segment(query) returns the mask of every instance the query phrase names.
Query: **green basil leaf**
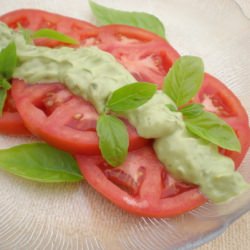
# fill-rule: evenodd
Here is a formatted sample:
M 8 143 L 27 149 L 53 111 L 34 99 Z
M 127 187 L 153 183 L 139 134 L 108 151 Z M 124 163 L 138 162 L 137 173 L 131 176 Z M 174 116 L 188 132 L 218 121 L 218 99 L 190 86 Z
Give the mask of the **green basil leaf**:
M 9 90 L 11 88 L 11 84 L 4 78 L 1 78 L 0 76 L 0 88 L 2 88 L 6 90 Z
M 17 63 L 16 46 L 14 42 L 11 42 L 9 45 L 0 51 L 0 75 L 5 78 L 8 79 L 10 79 L 13 74 L 14 70 L 16 67 Z
M 73 182 L 82 180 L 82 176 L 79 170 L 75 159 L 69 154 L 63 151 L 54 148 L 46 144 L 42 143 L 34 143 L 30 144 L 25 144 L 16 146 L 8 149 L 4 149 L 0 150 L 0 168 L 13 174 L 24 178 L 40 182 L 56 183 L 61 182 Z
M 206 140 L 223 148 L 234 151 L 240 152 L 241 150 L 241 145 L 233 129 L 223 120 L 214 114 L 209 112 L 204 111 L 198 116 L 190 118 L 189 117 L 185 119 L 185 123 L 188 130 L 192 133 Z
M 5 102 L 7 98 L 7 90 L 2 88 L 0 88 L 0 117 L 2 116 L 3 110 L 5 103 Z
M 204 106 L 202 104 L 194 103 L 189 105 L 188 105 L 184 107 L 180 110 L 185 117 L 192 118 L 196 117 L 200 115 L 204 112 Z
M 156 17 L 153 15 L 147 13 L 141 12 L 134 12 L 122 11 L 111 8 L 108 8 L 98 4 L 93 1 L 89 0 L 89 4 L 91 8 L 92 12 L 96 18 L 99 24 L 103 25 L 112 24 L 123 24 L 137 27 L 142 28 L 149 31 L 154 33 L 164 38 L 165 38 L 165 30 L 164 26 L 160 20 Z
M 204 66 L 202 61 L 200 58 L 192 56 L 183 56 L 176 60 L 176 61 L 169 71 L 167 75 L 164 80 L 164 86 L 163 88 L 165 93 L 175 102 L 178 107 L 185 104 L 193 98 L 196 94 L 200 88 L 203 81 L 204 75 Z
M 19 31 L 23 36 L 25 40 L 28 44 L 32 44 L 33 43 L 32 38 L 33 31 L 28 29 L 23 28 L 23 27 L 19 22 L 18 24 L 18 29 Z
M 112 166 L 117 166 L 124 162 L 127 155 L 129 142 L 127 129 L 123 122 L 119 119 L 113 116 L 104 114 L 99 117 L 97 124 L 97 132 L 99 139 L 99 146 L 101 150 L 102 155 L 107 162 Z
M 126 85 L 114 91 L 111 96 L 106 105 L 106 107 L 115 112 L 121 112 L 129 110 L 134 109 L 142 105 L 152 98 L 152 97 L 155 93 L 157 89 L 156 85 L 154 84 L 147 83 L 141 82 L 136 82 L 138 83 L 134 83 Z
M 36 31 L 31 35 L 32 39 L 41 38 L 46 38 L 54 40 L 65 43 L 70 44 L 79 44 L 79 42 L 71 37 L 57 31 L 50 29 L 43 28 L 45 29 L 41 29 L 37 31 Z

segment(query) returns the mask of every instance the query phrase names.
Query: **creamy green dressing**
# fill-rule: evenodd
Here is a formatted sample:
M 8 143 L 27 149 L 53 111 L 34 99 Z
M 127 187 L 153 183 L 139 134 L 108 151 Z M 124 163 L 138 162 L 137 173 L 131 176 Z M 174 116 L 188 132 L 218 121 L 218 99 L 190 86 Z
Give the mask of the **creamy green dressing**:
M 153 98 L 145 104 L 138 108 L 125 114 L 129 121 L 137 130 L 139 135 L 145 138 L 154 138 L 154 148 L 158 158 L 165 165 L 169 172 L 178 179 L 199 185 L 202 192 L 211 200 L 215 202 L 223 202 L 241 193 L 249 188 L 249 184 L 246 183 L 241 175 L 234 171 L 234 164 L 231 159 L 219 154 L 217 147 L 198 138 L 190 134 L 186 129 L 181 113 L 171 111 L 167 108 L 167 104 L 175 105 L 170 98 L 161 91 L 157 91 Z M 0 23 L 0 49 L 6 47 L 10 41 L 15 41 L 17 48 L 17 53 L 20 63 L 14 73 L 14 77 L 18 77 L 30 83 L 51 82 L 59 81 L 64 84 L 74 93 L 91 102 L 96 108 L 98 112 L 102 112 L 108 98 L 113 91 L 125 85 L 136 81 L 132 75 L 121 65 L 117 62 L 113 56 L 94 47 L 82 48 L 73 48 L 63 47 L 54 49 L 27 44 L 22 35 L 9 29 L 6 25 Z

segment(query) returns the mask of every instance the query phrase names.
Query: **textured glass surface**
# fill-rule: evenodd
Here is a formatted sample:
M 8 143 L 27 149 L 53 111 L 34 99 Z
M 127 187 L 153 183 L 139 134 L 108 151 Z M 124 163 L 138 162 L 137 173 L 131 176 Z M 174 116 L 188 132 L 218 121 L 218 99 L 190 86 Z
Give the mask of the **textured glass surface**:
M 111 250 L 124 249 L 191 249 L 205 242 L 210 240 L 221 232 L 232 222 L 250 209 L 250 192 L 224 205 L 214 205 L 209 203 L 191 212 L 173 219 L 160 219 L 138 218 L 122 211 L 104 199 L 85 183 L 75 184 L 40 184 L 18 178 L 0 171 L 0 249 L 17 249 L 21 250 L 32 249 L 107 249 Z M 250 114 L 250 110 L 250 8 L 248 0 L 201 0 L 153 0 L 149 1 L 133 0 L 99 0 L 98 2 L 115 8 L 150 12 L 158 16 L 165 24 L 167 37 L 171 44 L 182 54 L 190 54 L 202 57 L 205 63 L 206 71 L 216 76 L 228 85 L 238 96 Z M 86 0 L 57 1 L 53 0 L 0 0 L 0 14 L 12 10 L 20 8 L 39 8 L 92 21 L 92 17 Z M 0 141 L 1 149 L 28 140 L 24 138 L 17 138 L 1 136 Z M 250 171 L 249 167 L 250 157 L 249 152 L 240 169 L 245 178 L 250 182 Z

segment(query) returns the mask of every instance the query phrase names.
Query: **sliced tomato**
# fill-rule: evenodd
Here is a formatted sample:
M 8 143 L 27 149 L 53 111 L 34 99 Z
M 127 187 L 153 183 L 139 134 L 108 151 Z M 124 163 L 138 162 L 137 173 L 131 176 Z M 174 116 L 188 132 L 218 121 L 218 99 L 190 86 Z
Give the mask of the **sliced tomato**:
M 206 200 L 204 196 L 198 192 L 197 187 L 176 181 L 168 174 L 163 166 L 156 157 L 152 147 L 145 147 L 129 153 L 127 159 L 122 165 L 116 168 L 111 167 L 99 156 L 91 156 L 75 155 L 81 171 L 90 185 L 105 197 L 118 206 L 129 212 L 142 216 L 163 217 L 169 217 L 177 215 L 193 209 L 203 204 Z
M 195 102 L 198 102 L 204 105 L 206 110 L 212 112 L 216 114 L 225 120 L 230 120 L 233 118 L 239 119 L 242 122 L 248 123 L 248 116 L 245 110 L 240 101 L 230 89 L 224 84 L 216 78 L 206 73 L 205 76 L 204 81 L 200 90 L 198 94 L 195 98 Z
M 6 23 L 9 27 L 14 29 L 18 29 L 20 25 L 24 28 L 35 31 L 39 29 L 46 28 L 52 29 L 61 32 L 74 38 L 79 41 L 89 37 L 97 28 L 97 27 L 85 21 L 63 16 L 58 14 L 52 13 L 46 11 L 33 9 L 20 9 L 22 10 L 17 10 L 7 13 L 0 17 L 0 21 Z M 36 39 L 35 41 L 36 45 L 39 45 L 52 47 L 60 45 L 60 42 L 54 41 L 47 39 Z
M 238 168 L 248 150 L 250 141 L 250 131 L 247 113 L 240 101 L 228 87 L 216 78 L 208 74 L 205 74 L 205 78 L 202 86 L 199 92 L 195 98 L 194 97 L 194 102 L 197 102 L 203 104 L 206 110 L 214 113 L 220 117 L 228 123 L 235 131 L 240 141 L 241 145 L 241 152 L 239 153 L 221 149 L 220 152 L 233 159 L 235 163 L 236 168 Z
M 64 86 L 58 83 L 52 84 L 37 84 L 33 85 L 27 84 L 20 80 L 13 80 L 12 89 L 13 97 L 16 103 L 17 108 L 27 128 L 35 135 L 43 139 L 47 142 L 59 148 L 73 153 L 94 154 L 100 154 L 98 143 L 98 139 L 96 131 L 96 122 L 98 118 L 98 114 L 92 105 L 81 98 L 74 95 Z M 149 142 L 149 141 L 138 136 L 135 129 L 127 123 L 130 142 L 129 147 L 129 151 L 143 146 Z
M 23 123 L 22 119 L 17 110 L 13 99 L 11 95 L 11 93 L 9 90 L 8 96 L 6 100 L 2 116 L 0 118 L 0 133 L 12 135 L 30 135 L 30 133 Z
M 100 42 L 100 47 L 105 50 L 111 51 L 117 48 L 126 47 L 124 48 L 129 47 L 129 48 L 158 43 L 166 43 L 166 40 L 160 37 L 155 34 L 144 29 L 139 28 L 131 26 L 118 24 L 111 24 L 113 25 L 100 26 L 98 34 L 98 38 Z
M 155 83 L 161 88 L 163 84 L 163 79 L 174 62 L 179 56 L 178 52 L 165 40 L 158 36 L 142 29 L 124 25 L 109 25 L 101 27 L 98 34 L 99 46 L 101 49 L 110 53 L 133 75 L 139 81 L 145 81 Z

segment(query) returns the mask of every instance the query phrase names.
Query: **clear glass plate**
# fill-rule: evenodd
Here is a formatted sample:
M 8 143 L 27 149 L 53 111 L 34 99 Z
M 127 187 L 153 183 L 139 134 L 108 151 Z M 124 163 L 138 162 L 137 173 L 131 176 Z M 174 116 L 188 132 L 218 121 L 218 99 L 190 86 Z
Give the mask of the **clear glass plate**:
M 192 249 L 212 239 L 219 234 L 231 223 L 250 209 L 250 192 L 224 205 L 215 205 L 208 203 L 198 209 L 176 218 L 166 219 L 139 218 L 122 211 L 104 199 L 85 183 L 75 184 L 40 184 L 18 178 L 0 171 L 0 249 L 17 249 L 21 250 L 34 249 L 110 249 Z M 190 54 L 202 57 L 205 63 L 206 71 L 216 76 L 228 85 L 238 96 L 250 114 L 250 69 L 250 8 L 248 0 L 221 0 L 152 0 L 145 1 L 133 0 L 99 0 L 98 2 L 118 9 L 144 11 L 155 14 L 164 22 L 168 40 L 181 54 Z M 1 0 L 0 14 L 19 8 L 38 8 L 92 21 L 94 20 L 90 12 L 87 0 L 58 1 L 54 0 Z M 1 136 L 0 141 L 1 149 L 16 144 L 29 140 L 25 138 L 17 138 Z M 245 178 L 250 182 L 250 171 L 249 167 L 250 157 L 249 152 L 240 169 Z

